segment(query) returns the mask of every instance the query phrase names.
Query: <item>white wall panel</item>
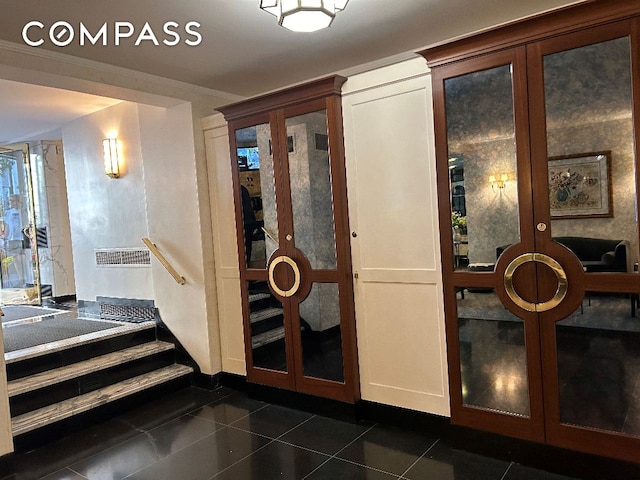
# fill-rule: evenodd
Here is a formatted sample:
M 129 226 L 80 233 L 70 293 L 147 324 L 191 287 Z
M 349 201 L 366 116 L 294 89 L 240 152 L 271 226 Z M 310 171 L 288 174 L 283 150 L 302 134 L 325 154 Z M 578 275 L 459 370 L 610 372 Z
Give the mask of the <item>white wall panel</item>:
M 346 82 L 343 98 L 350 220 L 351 226 L 357 235 L 352 242 L 353 266 L 356 273 L 355 295 L 361 387 L 363 399 L 449 416 L 449 404 L 441 272 L 440 271 L 433 130 L 430 80 L 424 60 L 418 59 L 360 75 Z
M 214 237 L 216 279 L 218 298 L 219 322 L 222 364 L 222 371 L 246 376 L 246 367 L 244 351 L 243 322 L 242 318 L 239 273 L 231 165 L 227 124 L 222 115 L 218 114 L 203 120 L 207 156 L 212 218 Z
M 359 339 L 365 350 L 367 368 L 362 371 L 363 395 L 384 395 L 388 403 L 400 402 L 406 407 L 422 410 L 435 410 L 440 413 L 440 403 L 448 397 L 442 375 L 444 359 L 430 352 L 441 352 L 441 336 L 444 325 L 440 325 L 437 307 L 441 294 L 440 285 L 365 282 L 361 287 L 362 296 L 367 299 L 363 313 L 366 321 L 358 324 Z

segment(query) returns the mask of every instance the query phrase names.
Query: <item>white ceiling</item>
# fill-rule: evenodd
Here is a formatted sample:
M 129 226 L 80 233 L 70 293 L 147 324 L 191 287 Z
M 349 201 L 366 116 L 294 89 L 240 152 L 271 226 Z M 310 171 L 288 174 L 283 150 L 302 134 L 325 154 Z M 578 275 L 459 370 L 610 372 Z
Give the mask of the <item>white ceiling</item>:
M 45 24 L 45 44 L 40 48 L 173 79 L 241 96 L 249 96 L 384 59 L 397 59 L 428 46 L 494 26 L 578 2 L 573 0 L 350 0 L 346 10 L 338 13 L 331 28 L 309 34 L 293 33 L 278 26 L 274 17 L 258 8 L 259 0 L 111 0 L 99 2 L 83 0 L 22 0 L 11 2 L 11 8 L 4 8 L 0 20 L 0 40 L 23 45 L 22 29 L 29 21 L 38 20 Z M 105 98 L 0 80 L 0 142 L 28 139 L 59 127 L 73 119 L 105 107 L 116 102 Z M 198 46 L 154 46 L 150 41 L 134 47 L 135 37 L 123 40 L 120 46 L 113 45 L 113 25 L 115 21 L 129 21 L 139 30 L 148 21 L 159 40 L 163 40 L 162 24 L 172 20 L 182 26 L 191 21 L 199 22 L 202 41 Z M 78 30 L 80 21 L 93 33 L 106 21 L 110 45 L 78 45 L 76 40 L 66 47 L 56 47 L 47 38 L 47 27 L 59 20 L 67 21 Z M 32 39 L 39 32 L 31 29 Z

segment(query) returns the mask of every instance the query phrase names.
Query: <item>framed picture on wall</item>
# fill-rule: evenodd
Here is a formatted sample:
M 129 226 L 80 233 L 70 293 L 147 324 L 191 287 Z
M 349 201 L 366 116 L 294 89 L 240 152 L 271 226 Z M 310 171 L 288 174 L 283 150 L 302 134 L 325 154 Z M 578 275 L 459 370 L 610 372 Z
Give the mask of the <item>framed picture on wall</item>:
M 548 171 L 551 219 L 561 219 L 607 217 L 613 217 L 613 207 L 611 181 L 611 151 L 601 151 L 554 157 L 549 157 Z

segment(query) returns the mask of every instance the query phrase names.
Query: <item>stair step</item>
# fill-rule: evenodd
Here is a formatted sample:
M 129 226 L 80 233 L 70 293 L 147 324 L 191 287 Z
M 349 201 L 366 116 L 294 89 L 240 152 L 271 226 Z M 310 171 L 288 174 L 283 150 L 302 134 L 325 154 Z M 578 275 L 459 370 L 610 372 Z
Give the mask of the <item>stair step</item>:
M 285 331 L 283 326 L 281 326 L 254 336 L 252 338 L 252 347 L 253 349 L 257 348 L 279 340 L 285 337 Z
M 255 302 L 257 301 L 271 298 L 271 295 L 267 293 L 257 293 L 253 294 L 250 294 L 248 298 L 249 298 L 249 303 Z
M 261 321 L 278 316 L 283 314 L 283 309 L 276 307 L 272 307 L 250 313 L 250 321 L 252 324 Z
M 179 364 L 175 364 L 149 373 L 134 377 L 98 390 L 20 415 L 12 419 L 13 437 L 32 431 L 36 429 L 87 411 L 161 384 L 189 374 L 193 372 L 193 368 Z
M 19 395 L 95 372 L 103 370 L 162 352 L 174 349 L 174 344 L 158 341 L 154 341 L 96 357 L 83 361 L 24 377 L 8 382 L 9 398 Z

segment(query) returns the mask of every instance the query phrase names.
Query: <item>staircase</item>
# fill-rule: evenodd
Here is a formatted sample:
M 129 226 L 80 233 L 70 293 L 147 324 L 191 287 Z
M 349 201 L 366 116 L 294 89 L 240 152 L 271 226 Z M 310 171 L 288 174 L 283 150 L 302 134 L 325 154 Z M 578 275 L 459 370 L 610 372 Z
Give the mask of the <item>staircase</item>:
M 192 368 L 175 362 L 175 344 L 157 340 L 156 324 L 152 321 L 140 324 L 124 324 L 120 327 L 103 331 L 90 340 L 59 349 L 44 349 L 36 354 L 17 356 L 7 355 L 6 362 L 11 420 L 15 446 L 17 450 L 39 443 L 44 439 L 59 436 L 59 432 L 93 423 L 98 419 L 105 418 L 127 406 L 156 396 L 160 393 L 188 386 L 191 382 Z
M 255 282 L 249 290 L 249 303 L 252 345 L 255 356 L 256 351 L 268 350 L 268 347 L 276 348 L 284 343 L 285 334 L 283 309 L 281 303 L 272 295 L 266 282 Z
M 252 347 L 254 350 L 278 341 L 284 339 L 285 333 L 283 322 L 283 310 L 281 306 L 270 293 L 263 292 L 249 293 L 250 318 L 252 337 Z
M 266 282 L 255 282 L 249 290 L 249 304 L 251 331 L 252 354 L 254 365 L 259 367 L 280 370 L 286 369 L 285 339 L 284 312 L 282 305 L 270 291 Z M 305 335 L 310 333 L 311 329 L 304 319 L 300 318 L 300 327 L 304 342 Z

